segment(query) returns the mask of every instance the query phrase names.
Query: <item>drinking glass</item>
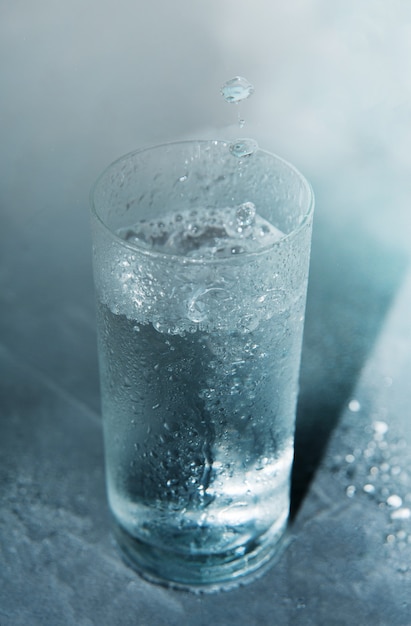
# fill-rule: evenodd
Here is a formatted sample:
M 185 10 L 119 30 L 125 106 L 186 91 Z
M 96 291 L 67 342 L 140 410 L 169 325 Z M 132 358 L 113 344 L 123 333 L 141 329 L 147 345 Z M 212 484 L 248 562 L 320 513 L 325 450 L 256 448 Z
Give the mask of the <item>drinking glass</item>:
M 152 147 L 125 155 L 107 168 L 92 190 L 92 222 L 103 423 L 108 498 L 117 543 L 126 561 L 148 579 L 195 590 L 218 590 L 252 579 L 272 562 L 285 535 L 289 512 L 294 430 L 314 202 L 310 185 L 292 165 L 275 155 L 259 149 L 244 158 L 237 158 L 224 141 L 188 141 Z

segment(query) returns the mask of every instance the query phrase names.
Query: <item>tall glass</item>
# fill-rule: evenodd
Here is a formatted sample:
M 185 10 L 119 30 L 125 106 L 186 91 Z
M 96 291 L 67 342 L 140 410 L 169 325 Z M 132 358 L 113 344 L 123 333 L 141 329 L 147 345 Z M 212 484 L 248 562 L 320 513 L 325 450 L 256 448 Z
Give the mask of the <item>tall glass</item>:
M 131 153 L 112 164 L 99 178 L 92 192 L 92 219 L 102 401 L 108 497 L 118 544 L 127 562 L 149 579 L 187 588 L 213 590 L 237 585 L 261 572 L 276 553 L 287 524 L 297 393 L 311 237 L 313 198 L 311 187 L 296 169 L 277 156 L 261 150 L 240 160 L 231 154 L 228 143 L 216 141 L 190 141 L 159 146 Z

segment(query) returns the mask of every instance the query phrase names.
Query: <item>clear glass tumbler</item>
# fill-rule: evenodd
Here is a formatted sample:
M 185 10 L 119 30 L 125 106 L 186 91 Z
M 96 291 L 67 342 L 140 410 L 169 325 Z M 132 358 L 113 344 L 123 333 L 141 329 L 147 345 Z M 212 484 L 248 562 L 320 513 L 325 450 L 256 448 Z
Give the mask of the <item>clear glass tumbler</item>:
M 240 160 L 231 154 L 228 143 L 217 141 L 187 141 L 140 150 L 120 158 L 103 173 L 92 190 L 92 220 L 102 402 L 108 498 L 114 521 L 114 533 L 124 557 L 136 570 L 151 580 L 192 589 L 213 590 L 230 587 L 257 576 L 277 553 L 288 522 L 295 417 L 314 202 L 310 185 L 294 167 L 273 154 L 260 150 Z

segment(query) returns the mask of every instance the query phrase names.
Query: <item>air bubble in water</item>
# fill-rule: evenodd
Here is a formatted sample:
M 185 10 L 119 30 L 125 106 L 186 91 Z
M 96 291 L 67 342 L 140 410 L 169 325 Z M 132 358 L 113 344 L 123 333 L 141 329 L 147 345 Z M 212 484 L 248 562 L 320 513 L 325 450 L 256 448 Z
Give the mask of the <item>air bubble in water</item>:
M 253 202 L 245 202 L 237 207 L 236 211 L 236 215 L 237 225 L 242 228 L 252 225 L 254 221 L 256 212 L 256 208 Z
M 236 103 L 241 101 L 251 96 L 254 92 L 254 87 L 245 77 L 237 76 L 227 81 L 222 87 L 221 90 L 221 94 L 226 101 L 230 103 Z
M 229 149 L 231 153 L 234 157 L 241 158 L 246 157 L 252 155 L 258 148 L 257 142 L 253 139 L 245 138 L 241 138 L 230 144 Z

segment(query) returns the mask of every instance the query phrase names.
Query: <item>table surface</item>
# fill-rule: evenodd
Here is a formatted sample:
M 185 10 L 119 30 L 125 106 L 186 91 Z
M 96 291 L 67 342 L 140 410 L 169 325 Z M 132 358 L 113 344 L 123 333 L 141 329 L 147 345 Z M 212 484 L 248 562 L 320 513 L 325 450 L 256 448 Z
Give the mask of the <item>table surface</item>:
M 0 54 L 5 97 L 0 103 L 3 137 L 0 158 L 0 625 L 153 626 L 167 625 L 322 626 L 358 625 L 407 626 L 411 624 L 411 405 L 411 293 L 408 118 L 404 108 L 370 107 L 349 119 L 348 136 L 338 114 L 327 118 L 327 108 L 294 91 L 298 106 L 285 97 L 281 114 L 285 125 L 247 131 L 266 136 L 270 147 L 297 162 L 313 183 L 317 199 L 297 421 L 289 546 L 261 579 L 233 591 L 209 595 L 197 595 L 156 586 L 141 579 L 121 561 L 111 539 L 105 492 L 87 191 L 99 171 L 118 155 L 153 140 L 163 140 L 169 125 L 175 134 L 201 127 L 208 109 L 203 91 L 189 96 L 183 112 L 173 119 L 173 108 L 182 105 L 167 81 L 187 53 L 167 18 L 159 27 L 171 59 L 160 57 L 156 47 L 149 48 L 165 82 L 147 81 L 133 28 L 148 47 L 157 12 L 153 4 L 147 35 L 139 21 L 128 24 L 127 11 L 120 16 L 105 2 L 100 18 L 125 32 L 125 44 L 117 42 L 109 56 L 99 28 L 88 38 L 94 19 L 88 8 L 83 16 L 87 28 L 77 28 L 83 3 L 76 1 L 38 12 L 33 3 L 9 3 L 1 21 Z M 181 18 L 191 24 L 190 57 L 207 49 L 207 69 L 203 68 L 207 89 L 231 69 L 230 55 L 211 45 L 214 22 L 212 15 L 204 23 L 209 31 L 191 28 L 198 18 L 186 11 Z M 318 32 L 318 46 L 331 41 L 342 43 L 355 21 L 337 27 L 326 21 Z M 128 59 L 130 44 L 147 94 L 142 98 L 138 80 L 129 83 L 131 60 L 121 72 L 118 61 Z M 382 45 L 372 27 L 391 28 L 382 14 L 361 24 L 371 28 L 370 51 Z M 257 48 L 249 67 L 262 79 L 270 75 Z M 169 117 L 156 105 L 164 88 L 170 89 Z M 290 58 L 289 69 L 304 77 L 304 55 Z M 321 134 L 322 123 L 341 124 L 338 135 Z M 356 56 L 360 68 L 370 69 L 376 56 Z M 314 76 L 319 90 L 327 61 L 321 53 L 321 69 Z M 188 87 L 196 68 L 189 66 L 180 87 Z M 389 83 L 391 56 L 379 69 Z M 326 15 L 326 3 L 311 3 L 311 29 L 318 4 Z M 136 121 L 131 101 L 139 104 L 140 119 Z M 221 3 L 209 2 L 209 11 L 217 13 Z M 334 63 L 343 48 L 333 47 Z M 133 3 L 123 0 L 123 6 L 134 12 Z M 270 102 L 276 109 L 277 95 L 274 90 Z M 357 10 L 350 6 L 348 13 L 354 20 Z M 107 76 L 112 76 L 114 88 L 107 86 Z M 346 115 L 353 113 L 343 98 Z M 271 40 L 263 28 L 262 41 Z M 307 49 L 309 60 L 317 53 Z

